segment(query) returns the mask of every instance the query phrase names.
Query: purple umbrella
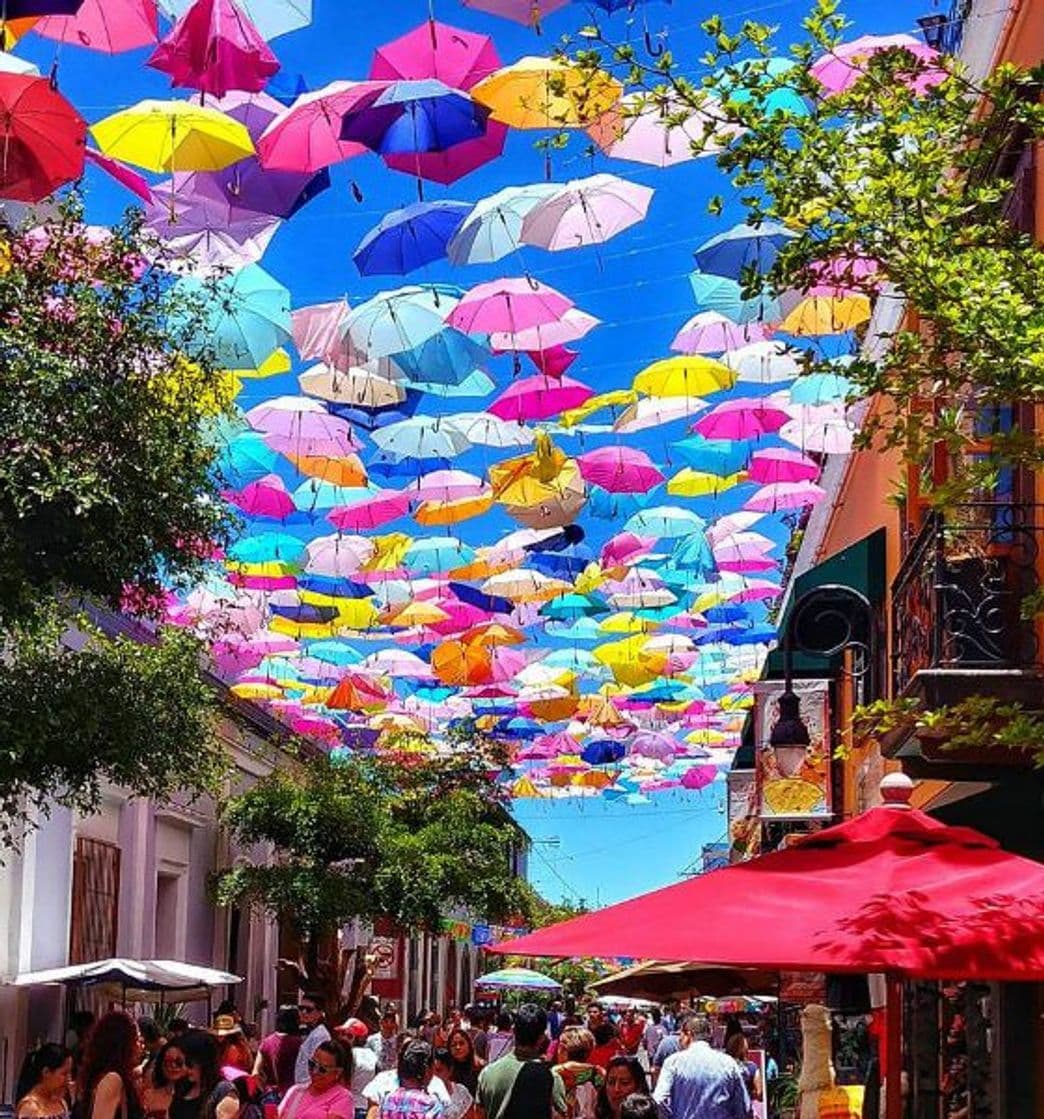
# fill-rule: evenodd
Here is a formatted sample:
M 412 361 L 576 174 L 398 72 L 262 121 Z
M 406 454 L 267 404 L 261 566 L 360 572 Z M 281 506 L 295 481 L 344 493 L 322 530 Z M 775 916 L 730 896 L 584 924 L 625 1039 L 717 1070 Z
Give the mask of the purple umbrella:
M 83 4 L 85 0 L 3 0 L 2 10 L 3 14 L 3 20 L 7 21 L 29 17 L 53 15 L 75 15 Z
M 413 154 L 388 154 L 383 157 L 387 166 L 392 169 L 445 185 L 453 183 L 502 154 L 509 128 L 500 122 L 490 119 L 487 123 L 485 133 L 477 138 L 456 144 L 440 152 L 425 152 Z

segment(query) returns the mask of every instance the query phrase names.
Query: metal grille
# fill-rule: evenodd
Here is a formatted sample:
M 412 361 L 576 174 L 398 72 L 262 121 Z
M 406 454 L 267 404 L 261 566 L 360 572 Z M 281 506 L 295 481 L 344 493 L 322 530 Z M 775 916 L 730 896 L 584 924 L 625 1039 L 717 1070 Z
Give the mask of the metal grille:
M 86 837 L 77 837 L 74 853 L 71 926 L 70 933 L 70 963 L 86 963 L 115 956 L 117 947 L 120 866 L 121 853 L 118 846 Z

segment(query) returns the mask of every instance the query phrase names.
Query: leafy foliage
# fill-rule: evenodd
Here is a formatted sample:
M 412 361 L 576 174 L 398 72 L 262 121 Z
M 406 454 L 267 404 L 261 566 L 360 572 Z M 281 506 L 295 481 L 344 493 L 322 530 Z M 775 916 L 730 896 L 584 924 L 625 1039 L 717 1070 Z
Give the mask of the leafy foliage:
M 302 756 L 297 766 L 277 771 L 228 803 L 224 819 L 239 845 L 272 844 L 276 855 L 274 863 L 242 863 L 221 873 L 215 886 L 219 902 L 251 905 L 291 921 L 300 932 L 316 938 L 355 918 L 388 917 L 405 929 L 438 927 L 440 920 L 462 909 L 499 921 L 518 913 L 523 896 L 512 870 L 512 854 L 523 838 L 505 809 L 490 761 L 476 745 L 457 742 L 453 751 L 441 756 L 411 736 L 384 755 Z
M 836 0 L 816 0 L 803 42 L 782 50 L 771 27 L 748 21 L 732 34 L 717 15 L 703 23 L 708 42 L 701 77 L 692 78 L 690 61 L 607 40 L 596 26 L 584 30 L 586 65 L 612 65 L 643 92 L 631 112 L 659 110 L 667 125 L 702 120 L 703 134 L 693 148 L 715 151 L 752 223 L 780 221 L 796 234 L 765 276 L 751 271 L 743 278 L 747 294 L 805 292 L 826 284 L 873 297 L 883 284 L 882 305 L 903 303 L 917 313 L 894 326 L 881 320 L 880 345 L 864 349 L 847 374 L 867 393 L 882 393 L 892 404 L 862 436 L 867 444 L 878 434 L 919 464 L 932 444 L 943 444 L 952 457 L 951 481 L 933 496 L 942 504 L 990 483 L 1001 465 L 1044 463 L 1039 441 L 1020 431 L 991 431 L 990 415 L 1000 406 L 1044 398 L 1044 248 L 1010 222 L 1006 207 L 1014 164 L 1025 146 L 1044 135 L 1044 108 L 1037 97 L 1044 71 L 1001 66 L 975 88 L 951 60 L 945 80 L 934 82 L 929 65 L 902 48 L 880 51 L 860 63 L 861 75 L 847 90 L 827 96 L 810 69 L 813 58 L 836 47 L 847 30 Z M 984 429 L 994 443 L 989 455 L 974 446 Z M 823 364 L 812 348 L 806 356 L 810 371 Z M 876 263 L 870 276 L 855 262 Z
M 216 788 L 226 767 L 214 731 L 216 695 L 200 674 L 197 643 L 180 631 L 163 632 L 154 646 L 123 637 L 105 638 L 81 618 L 77 629 L 89 640 L 77 651 L 62 642 L 65 620 L 55 612 L 47 623 L 9 632 L 5 654 L 0 663 L 0 844 L 16 846 L 26 821 L 58 804 L 87 813 L 98 811 L 105 782 L 131 789 L 138 795 L 165 799 L 182 789 L 205 790 Z
M 230 400 L 206 347 L 201 306 L 178 297 L 134 215 L 101 234 L 82 224 L 80 203 L 73 197 L 44 226 L 0 237 L 0 622 L 25 618 L 42 598 L 60 592 L 94 595 L 116 605 L 127 584 L 153 595 L 161 592 L 162 578 L 180 582 L 200 575 L 212 541 L 224 541 L 231 526 L 214 469 L 218 448 L 205 422 L 224 412 Z

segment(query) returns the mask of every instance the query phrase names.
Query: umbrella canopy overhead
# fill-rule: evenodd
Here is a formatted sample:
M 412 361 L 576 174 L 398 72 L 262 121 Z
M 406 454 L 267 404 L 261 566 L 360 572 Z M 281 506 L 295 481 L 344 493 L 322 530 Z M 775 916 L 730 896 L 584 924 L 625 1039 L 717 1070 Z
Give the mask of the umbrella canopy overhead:
M 70 103 L 45 79 L 29 74 L 7 72 L 0 75 L 0 197 L 26 202 L 39 202 L 59 187 L 79 177 L 84 171 L 86 124 Z
M 1038 982 L 1044 975 L 1044 866 L 1001 850 L 997 842 L 971 829 L 944 825 L 917 810 L 888 806 L 872 809 L 847 822 L 797 840 L 791 848 L 750 860 L 536 932 L 495 950 L 535 956 L 624 956 L 663 960 L 686 960 L 696 951 L 705 962 L 798 971 L 883 972 L 910 977 Z M 759 921 L 746 919 L 756 897 Z
M 553 978 L 523 967 L 511 967 L 488 973 L 475 979 L 475 988 L 489 990 L 556 991 L 561 990 L 561 984 Z

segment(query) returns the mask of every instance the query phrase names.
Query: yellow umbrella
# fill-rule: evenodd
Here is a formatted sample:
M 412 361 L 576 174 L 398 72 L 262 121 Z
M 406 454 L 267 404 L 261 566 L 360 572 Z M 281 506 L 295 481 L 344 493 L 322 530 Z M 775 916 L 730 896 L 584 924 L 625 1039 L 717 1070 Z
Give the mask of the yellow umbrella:
M 843 333 L 868 321 L 871 316 L 871 305 L 869 297 L 858 293 L 839 292 L 835 295 L 809 295 L 803 298 L 792 308 L 778 328 L 782 332 L 802 336 L 829 335 Z
M 395 626 L 404 628 L 416 626 L 433 625 L 446 620 L 449 616 L 443 609 L 431 602 L 420 600 L 415 600 L 410 602 L 401 609 L 388 611 L 384 616 L 385 621 Z
M 489 478 L 496 499 L 513 519 L 531 528 L 556 527 L 571 523 L 586 503 L 587 491 L 577 462 L 556 448 L 545 432 L 538 431 L 535 436 L 533 452 L 507 460 L 490 467 Z
M 618 101 L 623 91 L 621 84 L 603 71 L 568 62 L 543 57 L 527 56 L 492 73 L 469 91 L 474 100 L 490 108 L 493 118 L 514 128 L 529 129 L 556 127 L 583 127 L 598 118 Z
M 568 428 L 574 426 L 604 408 L 626 407 L 636 402 L 638 394 L 633 390 L 614 390 L 591 397 L 577 408 L 567 410 L 560 413 L 559 422 L 563 428 Z
M 660 673 L 650 662 L 650 658 L 640 661 L 639 657 L 646 639 L 643 635 L 626 637 L 622 640 L 601 645 L 592 649 L 595 659 L 609 667 L 618 682 L 634 686 L 650 683 L 657 678 Z
M 220 170 L 254 153 L 253 142 L 244 124 L 215 109 L 189 101 L 161 101 L 148 99 L 103 119 L 92 126 L 91 131 L 103 153 L 113 158 L 156 172 Z
M 701 394 L 730 389 L 736 381 L 736 373 L 721 362 L 699 355 L 686 356 L 682 355 L 661 360 L 646 367 L 635 376 L 633 386 L 635 391 L 654 397 L 697 397 Z
M 292 360 L 285 349 L 279 348 L 274 351 L 257 367 L 252 369 L 237 369 L 228 371 L 243 379 L 261 379 L 289 372 L 292 367 Z
M 374 554 L 361 570 L 366 571 L 393 571 L 400 567 L 405 554 L 412 542 L 412 537 L 402 533 L 393 533 L 372 538 L 374 549 Z
M 613 614 L 599 622 L 599 630 L 607 633 L 646 634 L 656 629 L 660 623 L 649 619 L 642 618 L 630 611 L 624 611 Z
M 455 524 L 480 515 L 488 511 L 493 503 L 493 495 L 491 490 L 489 493 L 441 501 L 426 501 L 421 503 L 414 514 L 414 519 L 420 524 L 427 526 Z
M 747 474 L 742 471 L 725 476 L 721 476 L 710 472 L 697 471 L 686 466 L 673 476 L 667 483 L 667 492 L 675 496 L 698 497 L 720 494 L 747 480 Z
M 230 691 L 239 698 L 256 700 L 279 699 L 283 697 L 283 689 L 277 685 L 259 682 L 244 682 L 231 685 Z
M 271 560 L 258 562 L 244 562 L 226 561 L 225 566 L 229 572 L 246 577 L 278 579 L 297 574 L 298 566 L 281 561 Z
M 511 794 L 514 799 L 530 799 L 541 798 L 544 796 L 529 777 L 520 777 L 511 786 Z

